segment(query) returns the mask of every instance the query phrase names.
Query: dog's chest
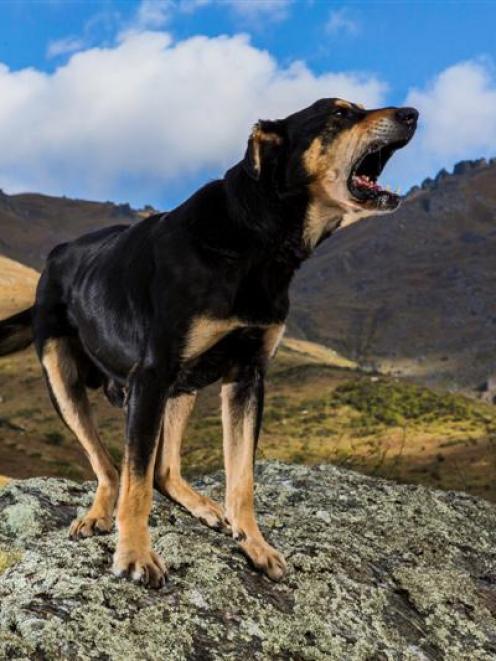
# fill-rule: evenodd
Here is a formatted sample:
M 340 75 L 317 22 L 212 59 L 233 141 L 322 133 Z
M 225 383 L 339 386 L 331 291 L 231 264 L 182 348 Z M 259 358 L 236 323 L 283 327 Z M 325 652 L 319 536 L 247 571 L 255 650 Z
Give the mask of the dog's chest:
M 193 323 L 184 348 L 182 366 L 173 389 L 175 395 L 200 389 L 216 381 L 226 375 L 233 366 L 241 363 L 265 363 L 273 357 L 284 333 L 285 324 L 254 325 L 234 319 L 222 321 L 204 317 L 196 319 Z
M 235 331 L 245 330 L 250 331 L 257 336 L 262 344 L 268 342 L 270 345 L 273 341 L 273 337 L 283 333 L 284 324 L 280 323 L 257 323 L 236 317 L 232 317 L 224 319 L 217 319 L 206 316 L 198 316 L 192 320 L 184 345 L 182 357 L 184 361 L 189 361 L 197 358 L 208 351 Z

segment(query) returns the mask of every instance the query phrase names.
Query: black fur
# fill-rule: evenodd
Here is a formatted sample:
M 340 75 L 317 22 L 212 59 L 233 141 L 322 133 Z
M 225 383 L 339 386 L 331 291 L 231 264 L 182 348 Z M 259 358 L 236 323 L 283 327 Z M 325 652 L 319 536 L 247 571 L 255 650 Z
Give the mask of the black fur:
M 29 346 L 33 341 L 32 318 L 33 307 L 14 315 L 0 323 L 0 356 L 4 356 L 23 349 Z
M 167 396 L 197 390 L 229 374 L 236 380 L 240 407 L 252 396 L 257 400 L 256 432 L 258 436 L 262 418 L 264 362 L 261 327 L 285 322 L 289 306 L 288 289 L 295 270 L 310 253 L 303 241 L 305 214 L 311 198 L 309 184 L 313 181 L 301 157 L 317 135 L 326 146 L 343 130 L 365 119 L 370 113 L 355 106 L 340 112 L 333 100 L 325 98 L 302 111 L 278 122 L 261 122 L 257 129 L 270 136 L 260 142 L 250 137 L 245 158 L 226 173 L 223 179 L 209 183 L 173 211 L 151 217 L 130 227 L 117 226 L 88 234 L 70 243 L 60 245 L 51 252 L 38 286 L 35 307 L 0 324 L 0 355 L 25 347 L 33 338 L 40 358 L 48 339 L 71 337 L 78 359 L 80 379 L 89 387 L 102 387 L 114 405 L 127 405 L 127 439 L 136 470 L 145 471 L 153 448 Z M 201 315 L 216 319 L 241 318 L 247 327 L 233 331 L 198 358 L 184 362 L 181 357 L 192 320 Z

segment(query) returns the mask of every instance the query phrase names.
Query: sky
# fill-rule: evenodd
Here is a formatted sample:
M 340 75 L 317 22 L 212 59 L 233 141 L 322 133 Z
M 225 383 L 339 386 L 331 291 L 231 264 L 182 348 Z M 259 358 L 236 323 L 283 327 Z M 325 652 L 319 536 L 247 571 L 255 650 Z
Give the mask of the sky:
M 0 0 L 0 188 L 9 193 L 33 191 L 56 195 L 130 203 L 137 208 L 149 203 L 160 210 L 172 208 L 205 182 L 219 176 L 243 154 L 251 127 L 258 118 L 276 119 L 302 108 L 319 98 L 338 96 L 373 107 L 414 104 L 421 112 L 420 127 L 412 143 L 392 160 L 380 180 L 404 191 L 444 167 L 449 170 L 458 160 L 496 156 L 496 0 L 395 0 L 342 2 L 307 0 Z

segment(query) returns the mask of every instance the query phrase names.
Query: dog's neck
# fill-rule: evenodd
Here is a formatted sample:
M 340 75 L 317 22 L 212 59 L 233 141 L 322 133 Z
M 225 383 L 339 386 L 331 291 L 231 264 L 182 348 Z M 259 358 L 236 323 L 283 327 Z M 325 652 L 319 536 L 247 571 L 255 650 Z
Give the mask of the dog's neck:
M 335 204 L 331 204 L 326 201 L 315 198 L 309 201 L 304 217 L 303 224 L 302 242 L 306 246 L 309 256 L 317 246 L 341 226 L 345 218 L 345 213 L 342 208 Z
M 317 195 L 304 186 L 289 192 L 282 192 L 275 189 L 271 181 L 255 181 L 246 174 L 239 164 L 226 173 L 224 184 L 228 200 L 228 207 L 233 223 L 237 224 L 240 232 L 262 248 L 266 247 L 275 260 L 280 263 L 285 262 L 291 269 L 296 270 L 304 260 L 309 257 L 317 246 L 340 227 L 353 222 L 350 214 L 336 203 L 327 201 L 323 196 Z

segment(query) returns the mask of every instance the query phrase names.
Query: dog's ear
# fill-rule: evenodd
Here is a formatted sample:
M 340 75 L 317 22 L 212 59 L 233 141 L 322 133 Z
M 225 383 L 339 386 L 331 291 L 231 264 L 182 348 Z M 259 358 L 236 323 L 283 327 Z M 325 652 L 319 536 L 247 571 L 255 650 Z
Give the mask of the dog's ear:
M 248 141 L 247 149 L 242 163 L 245 170 L 252 179 L 259 180 L 264 169 L 268 163 L 277 159 L 285 139 L 285 125 L 283 120 L 269 121 L 271 120 L 259 120 L 254 126 Z

